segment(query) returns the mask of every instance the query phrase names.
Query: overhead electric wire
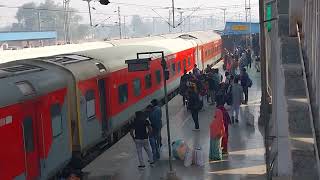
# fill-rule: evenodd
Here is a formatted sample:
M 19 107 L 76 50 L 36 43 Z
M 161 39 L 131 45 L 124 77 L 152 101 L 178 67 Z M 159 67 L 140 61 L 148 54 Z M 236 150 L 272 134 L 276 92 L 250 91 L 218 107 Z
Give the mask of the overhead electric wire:
M 110 4 L 119 5 L 130 6 L 134 6 L 147 8 L 151 8 L 151 10 L 172 27 L 175 28 L 182 24 L 187 18 L 189 18 L 195 13 L 199 11 L 205 11 L 209 10 L 218 9 L 222 10 L 226 8 L 239 8 L 243 6 L 243 4 L 224 6 L 218 6 L 214 7 L 206 6 L 203 4 L 198 7 L 186 8 L 175 8 L 175 9 L 187 11 L 192 11 L 191 13 L 180 22 L 179 21 L 178 26 L 174 27 L 170 24 L 170 22 L 154 9 L 170 9 L 171 7 L 152 5 L 137 4 L 133 3 L 114 2 L 110 2 Z M 69 10 L 58 9 L 42 8 L 31 7 L 15 6 L 0 5 L 0 8 L 18 9 L 33 10 L 42 11 L 61 12 L 69 12 L 79 14 L 85 14 L 89 13 L 87 11 Z M 118 16 L 115 14 L 111 14 L 99 12 L 95 12 L 91 14 L 101 15 L 116 16 Z M 134 15 L 130 15 L 126 14 L 125 16 L 132 16 Z
M 22 8 L 20 9 L 31 10 L 43 11 L 60 12 L 69 12 L 79 14 L 86 14 L 89 12 L 85 11 L 69 10 L 57 9 L 41 8 L 26 7 L 18 6 L 12 6 L 0 5 L 0 8 L 17 9 Z M 112 16 L 116 14 L 100 13 L 92 13 L 95 14 L 99 14 Z

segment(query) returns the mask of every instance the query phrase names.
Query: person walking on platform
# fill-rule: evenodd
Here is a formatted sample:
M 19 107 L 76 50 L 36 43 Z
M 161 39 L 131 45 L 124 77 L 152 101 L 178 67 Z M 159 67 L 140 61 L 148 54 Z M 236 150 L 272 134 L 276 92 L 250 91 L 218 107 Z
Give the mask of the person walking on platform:
M 206 72 L 207 74 L 212 70 L 210 65 L 208 64 L 205 70 L 205 74 Z
M 150 116 L 151 125 L 153 130 L 153 134 L 155 134 L 156 140 L 157 149 L 158 147 L 159 149 L 162 145 L 161 139 L 162 141 L 161 134 L 161 130 L 163 125 L 162 124 L 162 112 L 161 108 L 157 99 L 153 99 L 151 102 L 152 106 L 152 110 Z
M 223 75 L 220 73 L 218 68 L 216 69 L 215 70 L 218 77 L 218 81 L 219 79 L 218 83 L 220 84 L 223 80 Z
M 229 85 L 230 83 L 230 78 L 231 76 L 229 72 L 227 70 L 225 73 L 225 81 L 224 81 L 226 85 Z
M 239 66 L 240 70 L 246 67 L 248 63 L 247 62 L 246 54 L 244 53 L 242 53 L 242 55 L 240 59 L 240 62 Z
M 200 75 L 200 71 L 198 67 L 197 69 L 197 64 L 194 64 L 193 73 L 196 77 L 199 77 Z
M 225 86 L 226 91 L 225 100 L 226 104 L 230 106 L 232 105 L 232 86 L 234 82 L 234 76 L 232 75 L 230 75 L 230 78 L 227 84 L 226 82 L 225 84 L 226 88 Z
M 201 108 L 201 103 L 199 97 L 199 96 L 193 88 L 190 88 L 189 91 L 189 100 L 188 107 L 189 105 L 188 109 L 190 109 L 195 126 L 195 129 L 193 130 L 197 131 L 201 129 L 199 129 L 199 125 L 198 114 L 199 112 L 202 107 Z
M 219 88 L 217 92 L 215 97 L 216 103 L 216 105 L 217 107 L 221 105 L 223 106 L 225 103 L 225 97 L 226 93 L 225 88 L 225 83 L 220 83 L 219 86 Z
M 239 114 L 240 106 L 242 102 L 243 98 L 243 90 L 239 83 L 239 79 L 237 76 L 234 80 L 234 84 L 231 85 L 232 101 L 231 115 L 232 117 L 232 123 L 237 122 L 237 123 L 239 122 L 238 118 Z
M 248 73 L 247 73 L 245 68 L 242 68 L 240 76 L 241 83 L 242 89 L 243 87 L 243 92 L 245 96 L 244 104 L 247 104 L 248 102 L 248 88 L 252 86 L 250 84 L 252 83 L 249 77 Z
M 211 99 L 211 104 L 209 105 L 214 105 L 215 101 L 215 95 L 219 89 L 219 85 L 221 81 L 221 78 L 218 70 L 217 69 L 213 69 L 212 74 L 210 76 L 209 89 L 211 85 L 211 95 L 210 93 Z
M 249 50 L 248 48 L 246 54 L 247 58 L 246 56 L 247 62 L 247 68 L 251 68 L 252 60 L 252 56 L 250 48 Z
M 223 114 L 223 119 L 225 130 L 224 136 L 222 138 L 222 154 L 226 154 L 227 156 L 228 152 L 228 127 L 231 122 L 230 117 L 227 110 L 225 109 L 224 105 L 220 104 L 219 105 L 217 108 L 221 110 Z
M 187 84 L 188 80 L 189 82 L 190 76 L 191 75 L 187 74 L 187 70 L 185 68 L 184 70 L 184 74 L 181 78 L 180 80 L 179 93 L 183 98 L 183 105 L 186 105 L 187 89 L 188 89 Z
M 222 137 L 226 136 L 225 135 L 225 130 L 223 117 L 223 113 L 220 109 L 216 109 L 213 120 L 212 121 L 210 125 L 210 145 L 209 156 L 209 160 L 217 161 L 218 160 L 222 160 L 222 150 L 221 145 Z
M 207 78 L 207 79 L 209 90 L 208 94 L 210 98 L 208 98 L 208 100 L 210 99 L 212 105 L 213 103 L 214 105 L 214 95 L 215 83 L 213 75 L 213 70 L 212 70 L 208 73 Z
M 260 72 L 260 56 L 256 56 L 255 63 L 255 67 L 257 72 Z
M 130 132 L 131 137 L 134 139 L 136 145 L 139 162 L 139 168 L 144 168 L 145 166 L 143 158 L 142 149 L 144 149 L 145 150 L 147 154 L 149 159 L 150 165 L 153 165 L 154 163 L 153 156 L 150 147 L 148 139 L 150 133 L 151 135 L 152 131 L 152 128 L 149 121 L 148 121 L 145 113 L 141 111 L 137 111 L 135 114 L 136 116 L 132 125 Z M 147 130 L 148 128 L 148 132 Z
M 238 60 L 239 59 L 235 59 L 232 63 L 231 68 L 231 75 L 236 76 L 237 74 L 237 70 L 239 65 Z
M 152 104 L 148 105 L 146 109 L 145 114 L 148 118 L 151 124 L 152 129 L 152 133 L 149 134 L 149 140 L 153 156 L 154 161 L 160 158 L 160 150 L 158 146 L 157 145 L 157 137 L 158 139 L 156 128 L 156 124 L 154 116 L 153 118 L 153 113 L 154 109 Z

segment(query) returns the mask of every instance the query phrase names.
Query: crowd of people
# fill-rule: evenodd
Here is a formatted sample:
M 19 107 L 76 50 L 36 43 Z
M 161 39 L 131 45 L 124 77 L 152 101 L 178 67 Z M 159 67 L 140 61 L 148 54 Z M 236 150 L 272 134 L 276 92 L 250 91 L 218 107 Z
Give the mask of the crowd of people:
M 247 72 L 247 68 L 251 68 L 253 59 L 251 50 L 247 49 L 236 48 L 233 54 L 227 51 L 225 53 L 225 71 L 224 76 L 220 73 L 218 68 L 214 68 L 209 65 L 202 71 L 197 68 L 195 64 L 193 71 L 188 73 L 185 71 L 180 81 L 180 95 L 183 96 L 183 103 L 191 113 L 195 126 L 194 131 L 200 131 L 198 116 L 199 111 L 204 110 L 204 104 L 206 100 L 208 104 L 216 106 L 215 116 L 210 126 L 210 152 L 209 156 L 211 160 L 220 160 L 223 154 L 228 154 L 228 128 L 229 124 L 239 123 L 239 113 L 241 104 L 248 104 L 249 95 L 248 90 L 252 85 L 252 81 Z M 230 107 L 229 111 L 226 110 L 225 105 Z M 255 58 L 257 62 L 258 57 Z M 256 69 L 258 66 L 256 63 Z
M 203 70 L 198 69 L 196 63 L 191 73 L 184 69 L 184 74 L 180 81 L 179 92 L 183 99 L 183 104 L 191 113 L 194 124 L 194 131 L 200 131 L 199 119 L 198 116 L 199 112 L 204 110 L 204 102 L 212 106 L 216 106 L 215 114 L 210 126 L 210 145 L 209 160 L 221 160 L 223 155 L 228 153 L 228 126 L 231 124 L 239 123 L 239 118 L 240 104 L 248 104 L 248 89 L 252 86 L 252 82 L 245 68 L 251 68 L 253 58 L 249 49 L 236 48 L 233 54 L 226 50 L 225 55 L 224 75 L 221 74 L 219 69 L 209 65 Z M 154 99 L 148 107 L 145 112 L 141 111 L 136 112 L 136 116 L 131 128 L 130 133 L 136 145 L 139 162 L 139 168 L 144 168 L 145 165 L 142 154 L 142 148 L 146 151 L 151 167 L 160 157 L 160 149 L 162 145 L 161 141 L 162 113 L 158 100 Z M 229 110 L 224 107 L 228 104 Z M 255 57 L 256 61 L 258 61 L 258 57 Z M 256 63 L 256 68 L 259 66 Z

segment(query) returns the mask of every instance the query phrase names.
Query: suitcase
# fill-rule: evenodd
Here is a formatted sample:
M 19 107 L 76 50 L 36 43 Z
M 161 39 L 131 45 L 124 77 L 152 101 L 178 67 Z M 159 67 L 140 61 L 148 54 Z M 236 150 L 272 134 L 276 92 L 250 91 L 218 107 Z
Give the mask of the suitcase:
M 194 151 L 194 164 L 196 164 L 198 166 L 204 166 L 205 164 L 205 156 L 203 150 L 200 148 L 196 148 Z

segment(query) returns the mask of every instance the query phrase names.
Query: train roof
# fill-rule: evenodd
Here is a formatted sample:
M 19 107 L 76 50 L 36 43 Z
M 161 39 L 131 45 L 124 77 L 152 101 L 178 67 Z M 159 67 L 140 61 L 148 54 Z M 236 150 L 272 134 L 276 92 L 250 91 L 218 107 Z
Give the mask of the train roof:
M 115 46 L 126 45 L 140 43 L 148 41 L 152 41 L 165 39 L 165 37 L 155 36 L 150 36 L 152 37 L 135 38 L 123 39 L 107 41 L 108 42 L 114 45 Z
M 37 61 L 30 60 L 29 59 L 27 63 L 25 59 L 20 61 L 15 61 L 7 63 L 0 64 L 0 87 L 1 91 L 0 96 L 0 107 L 6 106 L 12 104 L 13 104 L 49 93 L 67 86 L 67 78 L 70 77 L 66 71 L 51 64 Z
M 161 35 L 162 37 L 169 38 L 181 38 L 187 40 L 195 41 L 196 43 L 202 45 L 200 44 L 205 44 L 213 41 L 221 39 L 221 36 L 213 31 L 195 31 L 195 32 L 177 33 Z
M 116 46 L 108 48 L 91 50 L 87 51 L 83 51 L 76 54 L 78 54 L 96 59 L 105 65 L 109 72 L 116 71 L 122 69 L 126 67 L 125 60 L 136 59 L 136 54 L 140 52 L 160 51 L 164 51 L 166 56 L 178 52 L 192 48 L 194 45 L 190 42 L 186 41 L 182 39 L 161 39 L 163 40 L 147 41 L 143 42 L 134 44 L 135 43 L 121 46 Z
M 113 45 L 109 42 L 91 42 L 87 43 L 77 44 L 57 45 L 53 46 L 48 46 L 36 48 L 27 48 L 19 50 L 11 50 L 1 51 L 0 56 L 0 64 L 16 60 L 29 59 L 52 56 L 62 54 L 68 54 L 80 51 L 90 50 L 92 49 L 103 48 L 112 47 Z

